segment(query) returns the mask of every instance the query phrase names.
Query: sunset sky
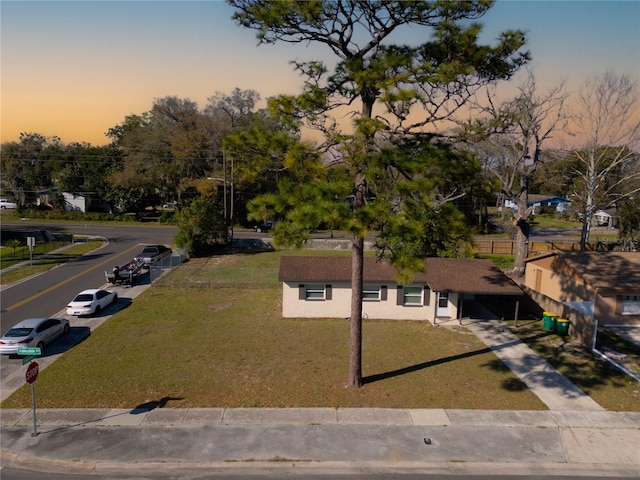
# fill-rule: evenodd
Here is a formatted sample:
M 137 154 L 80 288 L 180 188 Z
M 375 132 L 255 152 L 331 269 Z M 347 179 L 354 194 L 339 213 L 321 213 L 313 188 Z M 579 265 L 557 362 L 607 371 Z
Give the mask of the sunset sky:
M 104 132 L 123 121 L 125 116 L 150 110 L 154 99 L 173 95 L 195 101 L 203 109 L 208 98 L 218 92 L 229 93 L 235 88 L 257 90 L 263 98 L 282 93 L 292 94 L 298 91 L 301 81 L 288 62 L 295 59 L 331 59 L 329 52 L 321 47 L 284 44 L 257 46 L 255 31 L 241 28 L 230 19 L 233 9 L 222 1 L 1 1 L 0 5 L 1 23 L 1 142 L 17 140 L 21 131 L 60 137 L 64 143 L 88 142 L 98 146 L 109 142 Z M 485 26 L 485 42 L 491 42 L 501 30 L 516 28 L 527 31 L 533 60 L 531 66 L 540 84 L 552 87 L 564 78 L 573 92 L 586 78 L 610 70 L 640 78 L 640 1 L 537 1 L 499 0 L 481 21 Z

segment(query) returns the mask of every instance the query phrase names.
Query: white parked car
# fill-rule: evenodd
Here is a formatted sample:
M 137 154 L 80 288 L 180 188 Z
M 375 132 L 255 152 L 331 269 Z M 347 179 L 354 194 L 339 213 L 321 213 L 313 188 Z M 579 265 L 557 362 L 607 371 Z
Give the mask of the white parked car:
M 89 315 L 94 313 L 98 313 L 104 308 L 117 301 L 117 293 L 114 291 L 98 289 L 89 289 L 83 291 L 76 295 L 72 301 L 67 306 L 67 314 L 73 316 Z
M 4 199 L 0 199 L 0 209 L 15 209 L 17 208 L 17 204 L 9 201 L 10 200 Z
M 48 344 L 60 336 L 68 333 L 70 328 L 68 320 L 63 318 L 35 318 L 24 320 L 18 323 L 7 331 L 0 339 L 0 354 L 5 354 L 10 355 L 17 354 L 18 348 L 25 347 L 37 347 L 43 349 Z

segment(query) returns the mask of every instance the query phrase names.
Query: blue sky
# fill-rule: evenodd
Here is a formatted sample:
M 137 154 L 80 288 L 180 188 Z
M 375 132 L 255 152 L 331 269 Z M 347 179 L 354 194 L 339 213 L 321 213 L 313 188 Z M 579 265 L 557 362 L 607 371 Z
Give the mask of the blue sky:
M 154 99 L 172 95 L 193 100 L 203 108 L 208 97 L 219 91 L 227 93 L 236 88 L 257 90 L 263 98 L 280 93 L 295 93 L 302 82 L 288 62 L 295 59 L 331 58 L 322 47 L 285 44 L 258 46 L 254 31 L 241 28 L 230 19 L 233 9 L 222 1 L 18 1 L 4 0 L 0 3 L 1 35 L 1 142 L 16 140 L 20 132 L 36 132 L 48 136 L 58 135 L 66 143 L 75 142 L 106 143 L 105 131 L 123 121 L 126 115 L 148 111 Z M 491 42 L 501 30 L 515 28 L 527 31 L 532 59 L 531 66 L 540 84 L 550 86 L 566 78 L 569 87 L 574 90 L 588 77 L 609 69 L 640 78 L 640 1 L 593 1 L 499 0 L 481 21 L 485 26 L 485 41 Z

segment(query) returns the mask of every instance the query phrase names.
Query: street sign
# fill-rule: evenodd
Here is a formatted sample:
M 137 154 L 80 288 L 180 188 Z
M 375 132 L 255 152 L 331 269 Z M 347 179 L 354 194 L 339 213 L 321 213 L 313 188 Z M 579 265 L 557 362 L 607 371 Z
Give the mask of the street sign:
M 18 347 L 17 352 L 18 355 L 41 355 L 41 348 L 39 347 Z
M 23 357 L 22 361 L 22 365 L 29 363 L 37 358 L 36 356 L 25 356 L 27 357 Z
M 30 384 L 32 384 L 36 381 L 39 371 L 39 367 L 37 362 L 32 362 L 27 369 L 26 374 L 26 382 Z

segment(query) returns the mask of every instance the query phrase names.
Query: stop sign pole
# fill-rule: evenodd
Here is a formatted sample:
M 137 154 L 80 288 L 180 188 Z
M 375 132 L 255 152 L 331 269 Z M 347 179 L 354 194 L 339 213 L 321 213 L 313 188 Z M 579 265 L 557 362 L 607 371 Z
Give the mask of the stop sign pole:
M 31 385 L 32 400 L 33 420 L 34 431 L 32 434 L 32 438 L 38 435 L 37 429 L 36 414 L 35 384 L 39 371 L 39 367 L 37 362 L 31 362 L 28 367 L 26 373 L 26 382 Z

